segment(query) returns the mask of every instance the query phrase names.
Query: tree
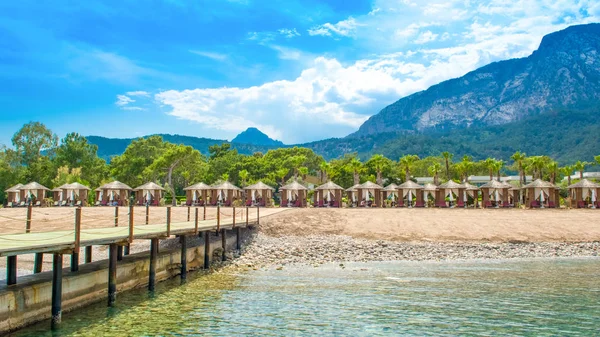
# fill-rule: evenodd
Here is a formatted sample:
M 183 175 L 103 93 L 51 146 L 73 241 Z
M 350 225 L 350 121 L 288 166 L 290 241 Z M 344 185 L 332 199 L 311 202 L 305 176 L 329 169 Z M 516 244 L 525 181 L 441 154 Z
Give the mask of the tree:
M 377 184 L 382 185 L 383 185 L 382 171 L 385 169 L 390 167 L 390 160 L 384 157 L 383 155 L 379 154 L 374 154 L 369 160 L 366 164 L 367 166 L 371 166 L 375 169 L 376 175 L 376 180 Z
M 58 137 L 49 129 L 43 124 L 39 122 L 31 122 L 24 125 L 20 130 L 16 132 L 12 138 L 12 142 L 20 158 L 23 165 L 29 166 L 37 162 L 42 155 L 43 152 L 52 152 L 58 144 Z
M 186 146 L 181 144 L 177 145 L 169 143 L 166 143 L 166 149 L 160 156 L 153 161 L 154 162 L 143 171 L 146 176 L 152 176 L 156 177 L 161 172 L 166 171 L 166 181 L 173 197 L 172 204 L 174 207 L 176 204 L 176 191 L 172 179 L 174 170 L 184 161 L 196 151 L 197 151 L 190 146 Z
M 52 160 L 56 168 L 65 167 L 69 169 L 81 168 L 81 173 L 80 178 L 83 182 L 88 183 L 92 186 L 98 186 L 101 182 L 107 178 L 108 168 L 106 162 L 97 156 L 97 145 L 89 144 L 86 138 L 76 133 L 69 133 L 61 140 L 60 144 L 56 149 L 54 158 Z
M 554 184 L 556 183 L 556 179 L 559 172 L 559 169 L 558 164 L 556 161 L 552 160 L 547 164 L 546 168 L 550 174 L 550 182 Z
M 596 156 L 595 155 L 594 160 L 595 160 L 597 165 L 600 165 L 600 155 Z
M 546 168 L 548 164 L 551 160 L 551 158 L 547 156 L 530 156 L 525 161 L 525 168 L 531 171 L 534 179 L 543 179 L 544 168 Z
M 319 168 L 320 183 L 325 183 L 327 180 L 329 173 L 331 170 L 331 165 L 325 161 L 324 161 L 320 163 Z
M 580 179 L 583 179 L 583 174 L 586 166 L 588 166 L 592 164 L 589 162 L 581 161 L 577 161 L 574 165 L 575 170 L 579 171 L 580 177 Z
M 519 183 L 521 187 L 526 184 L 524 168 L 524 163 L 526 159 L 526 154 L 519 151 L 517 151 L 510 157 L 513 161 L 519 173 L 520 179 Z
M 485 163 L 485 167 L 488 169 L 489 173 L 490 181 L 493 180 L 493 176 L 494 172 L 496 169 L 496 159 L 492 158 L 488 158 L 483 162 Z
M 461 162 L 455 165 L 455 167 L 459 174 L 459 177 L 460 181 L 466 181 L 473 166 L 472 158 L 466 155 L 463 157 Z
M 405 181 L 406 181 L 410 180 L 411 174 L 411 169 L 413 165 L 416 161 L 420 159 L 417 155 L 404 155 L 404 156 L 400 158 L 399 162 L 402 169 L 404 170 L 405 174 Z
M 445 162 L 446 178 L 448 180 L 450 179 L 449 172 L 451 161 L 454 155 L 448 152 L 442 152 L 442 157 L 443 157 Z
M 503 160 L 495 160 L 493 167 L 495 172 L 497 173 L 497 180 L 499 181 L 501 180 L 501 176 L 500 172 L 502 168 L 503 168 L 505 164 Z
M 303 166 L 303 167 L 298 168 L 298 172 L 301 176 L 304 181 L 307 177 L 309 172 L 308 168 Z
M 152 170 L 144 172 L 151 165 L 166 151 L 167 143 L 163 141 L 162 137 L 158 136 L 151 136 L 147 138 L 140 138 L 135 140 L 128 146 L 123 154 L 112 158 L 110 165 L 111 176 L 115 179 L 134 187 L 144 183 L 144 174 L 149 175 L 153 173 Z
M 238 175 L 239 175 L 239 177 L 242 181 L 242 186 L 243 188 L 244 186 L 245 188 L 249 173 L 248 171 L 244 169 L 245 170 L 241 170 Z
M 567 177 L 568 183 L 567 181 L 567 186 L 570 186 L 571 184 L 571 176 L 574 170 L 574 166 L 572 165 L 568 165 L 564 166 L 559 169 L 561 174 Z
M 363 165 L 358 158 L 354 158 L 349 162 L 349 166 L 353 174 L 353 179 L 354 185 L 356 185 L 360 183 L 360 175 L 359 177 L 360 172 L 363 168 Z
M 434 163 L 433 165 L 428 168 L 429 173 L 433 176 L 435 185 L 439 185 L 439 172 L 441 172 L 442 168 L 442 167 L 440 163 Z
M 285 185 L 285 178 L 287 175 L 289 171 L 289 170 L 285 168 L 281 168 L 276 171 L 276 176 L 279 178 L 281 178 L 281 184 L 282 186 Z

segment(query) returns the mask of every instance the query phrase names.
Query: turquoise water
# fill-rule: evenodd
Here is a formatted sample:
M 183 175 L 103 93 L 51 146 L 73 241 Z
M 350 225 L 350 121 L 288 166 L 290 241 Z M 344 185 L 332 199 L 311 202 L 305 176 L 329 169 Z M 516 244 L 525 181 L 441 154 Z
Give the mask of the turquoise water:
M 109 309 L 102 303 L 63 316 L 62 330 L 49 333 L 48 321 L 18 332 L 12 336 L 129 336 L 234 335 L 287 336 L 340 335 L 363 336 L 427 335 L 431 336 L 474 335 L 510 336 L 517 335 L 554 336 L 558 335 L 587 336 L 600 335 L 600 259 L 515 260 L 455 262 L 392 262 L 302 267 L 204 275 L 194 274 L 185 285 L 180 286 L 178 279 L 162 283 L 153 296 L 142 290 L 118 294 L 116 308 Z

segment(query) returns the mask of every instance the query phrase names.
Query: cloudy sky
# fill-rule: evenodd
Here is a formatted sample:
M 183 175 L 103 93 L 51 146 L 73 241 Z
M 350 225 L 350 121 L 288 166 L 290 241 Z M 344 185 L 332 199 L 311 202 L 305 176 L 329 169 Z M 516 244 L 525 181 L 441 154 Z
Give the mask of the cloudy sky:
M 53 1 L 0 1 L 0 143 L 9 144 L 11 136 L 22 124 L 32 120 L 44 122 L 61 137 L 67 132 L 114 137 L 133 137 L 155 133 L 172 133 L 229 140 L 251 125 L 286 143 L 296 143 L 346 135 L 354 131 L 371 115 L 400 98 L 493 61 L 526 56 L 536 49 L 544 35 L 571 25 L 600 21 L 600 2 L 596 0 L 444 0 L 421 1 L 417 0 L 284 0 L 205 0 L 103 1 Z

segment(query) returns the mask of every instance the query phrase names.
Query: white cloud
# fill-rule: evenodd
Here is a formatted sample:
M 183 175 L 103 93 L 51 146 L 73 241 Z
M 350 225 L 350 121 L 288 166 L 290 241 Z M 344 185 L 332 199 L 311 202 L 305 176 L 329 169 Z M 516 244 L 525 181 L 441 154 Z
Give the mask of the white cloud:
M 277 31 L 282 35 L 287 38 L 292 38 L 298 36 L 300 36 L 300 32 L 299 34 L 296 29 L 297 28 L 289 29 L 282 28 Z
M 130 106 L 126 106 L 122 108 L 123 110 L 134 111 L 144 111 L 145 109 L 140 107 Z
M 127 96 L 139 96 L 148 97 L 151 95 L 148 92 L 144 91 L 131 91 L 126 93 Z
M 117 102 L 115 103 L 117 106 L 121 106 L 121 107 L 129 104 L 135 102 L 135 100 L 134 100 L 129 97 L 125 95 L 117 95 Z
M 332 36 L 333 34 L 347 37 L 353 35 L 357 27 L 361 25 L 352 17 L 350 17 L 347 19 L 339 22 L 335 24 L 327 23 L 322 25 L 316 26 L 308 30 L 309 35 L 313 36 L 317 35 L 326 36 Z
M 214 52 L 200 51 L 194 50 L 190 50 L 189 52 L 197 55 L 212 59 L 218 61 L 222 61 L 226 60 L 228 56 L 225 54 L 218 53 Z
M 438 36 L 438 34 L 435 34 L 430 31 L 426 31 L 426 32 L 421 33 L 418 37 L 414 42 L 414 43 L 419 44 L 425 44 L 436 40 Z

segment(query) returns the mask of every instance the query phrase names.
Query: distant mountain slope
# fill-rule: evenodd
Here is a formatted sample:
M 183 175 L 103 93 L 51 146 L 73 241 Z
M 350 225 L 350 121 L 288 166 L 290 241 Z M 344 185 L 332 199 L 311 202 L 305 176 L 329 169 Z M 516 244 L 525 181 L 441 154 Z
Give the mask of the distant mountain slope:
M 262 132 L 256 128 L 252 127 L 239 134 L 231 141 L 232 143 L 245 144 L 259 145 L 272 146 L 283 146 L 284 144 L 280 141 L 272 139 Z
M 351 137 L 370 135 L 387 132 L 399 132 L 408 133 L 444 130 L 484 125 L 499 125 L 512 122 L 541 113 L 569 109 L 574 110 L 595 105 L 600 99 L 600 24 L 589 24 L 570 27 L 564 30 L 550 34 L 544 37 L 538 50 L 528 57 L 493 63 L 469 73 L 462 77 L 443 82 L 428 89 L 403 98 L 385 108 L 365 122 Z

